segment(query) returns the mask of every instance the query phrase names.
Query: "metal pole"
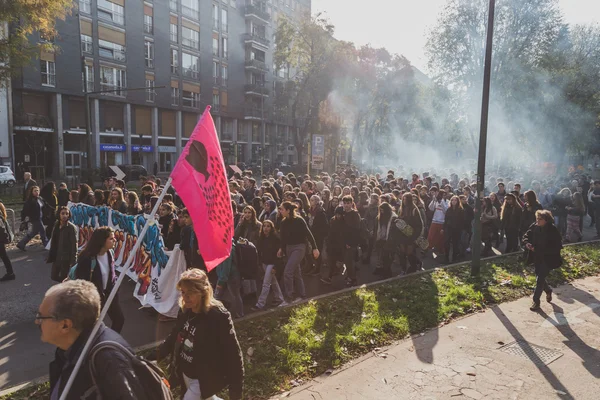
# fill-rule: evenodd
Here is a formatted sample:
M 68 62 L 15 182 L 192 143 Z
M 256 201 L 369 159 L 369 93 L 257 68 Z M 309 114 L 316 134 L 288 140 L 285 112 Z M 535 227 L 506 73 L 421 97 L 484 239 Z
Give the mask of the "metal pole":
M 92 159 L 92 146 L 91 123 L 90 100 L 87 84 L 88 80 L 88 73 L 87 69 L 85 65 L 85 58 L 83 55 L 81 59 L 84 81 L 83 85 L 84 87 L 84 96 L 85 110 L 86 128 L 87 150 L 87 158 L 86 162 L 87 164 L 88 184 L 93 187 Z
M 481 234 L 482 229 L 480 220 L 482 211 L 482 203 L 481 199 L 484 194 L 485 182 L 485 171 L 488 123 L 489 103 L 491 76 L 492 50 L 493 44 L 494 17 L 495 11 L 495 0 L 490 0 L 487 31 L 487 38 L 485 58 L 483 87 L 482 106 L 480 129 L 479 151 L 477 177 L 477 193 L 475 206 L 474 227 L 472 249 L 471 276 L 479 275 L 480 271 L 481 257 Z
M 109 308 L 116 295 L 118 290 L 124 279 L 127 271 L 130 267 L 145 236 L 149 226 L 156 223 L 155 216 L 167 190 L 171 185 L 172 179 L 170 176 L 150 215 L 138 237 L 132 250 L 126 262 L 123 266 L 122 271 L 111 292 L 101 313 L 99 318 L 94 327 L 88 339 L 66 384 L 59 400 L 66 400 L 69 391 L 88 353 L 102 322 L 106 316 Z

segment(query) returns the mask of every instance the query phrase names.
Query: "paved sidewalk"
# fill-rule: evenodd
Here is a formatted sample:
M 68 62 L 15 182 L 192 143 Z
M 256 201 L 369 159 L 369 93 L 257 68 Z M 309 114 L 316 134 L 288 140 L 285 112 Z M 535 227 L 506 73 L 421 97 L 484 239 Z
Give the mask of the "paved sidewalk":
M 470 316 L 368 355 L 329 375 L 320 377 L 276 398 L 298 400 L 337 399 L 524 399 L 564 399 L 591 400 L 600 399 L 600 277 L 592 277 L 555 289 L 553 304 L 542 302 L 542 312 L 536 313 L 529 311 L 531 300 L 527 298 L 495 307 L 485 312 Z

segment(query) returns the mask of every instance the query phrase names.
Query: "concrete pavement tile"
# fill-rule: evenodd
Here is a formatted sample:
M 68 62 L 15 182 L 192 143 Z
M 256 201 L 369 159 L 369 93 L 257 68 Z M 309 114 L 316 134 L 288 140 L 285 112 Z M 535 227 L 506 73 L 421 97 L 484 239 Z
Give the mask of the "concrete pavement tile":
M 472 389 L 466 388 L 460 389 L 460 391 L 464 396 L 466 396 L 468 398 L 478 400 L 483 399 L 484 395 L 477 391 Z

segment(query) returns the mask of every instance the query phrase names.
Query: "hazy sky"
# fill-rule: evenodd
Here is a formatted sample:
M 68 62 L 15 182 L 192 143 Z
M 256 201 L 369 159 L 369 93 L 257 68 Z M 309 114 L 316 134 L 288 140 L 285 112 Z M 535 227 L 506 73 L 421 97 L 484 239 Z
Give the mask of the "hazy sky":
M 336 28 L 336 37 L 342 40 L 349 40 L 360 45 L 369 43 L 375 47 L 385 47 L 392 52 L 405 55 L 414 65 L 425 71 L 427 61 L 423 51 L 426 40 L 426 33 L 434 24 L 446 0 L 376 0 L 360 1 L 338 0 L 312 0 L 312 12 L 324 11 Z M 568 23 L 587 23 L 600 21 L 600 0 L 558 0 Z

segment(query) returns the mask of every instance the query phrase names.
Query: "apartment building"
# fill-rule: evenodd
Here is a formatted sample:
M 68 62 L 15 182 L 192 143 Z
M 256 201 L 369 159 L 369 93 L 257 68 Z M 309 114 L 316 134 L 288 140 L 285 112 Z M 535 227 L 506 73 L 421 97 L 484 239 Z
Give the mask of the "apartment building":
M 283 14 L 296 18 L 310 11 L 310 0 L 138 0 L 79 0 L 73 15 L 57 24 L 58 36 L 52 39 L 61 50 L 53 53 L 44 53 L 12 81 L 14 165 L 26 166 L 39 176 L 79 177 L 90 156 L 94 168 L 123 164 L 142 164 L 151 172 L 156 162 L 160 172 L 170 172 L 206 105 L 210 105 L 227 163 L 263 159 L 291 162 L 295 156 L 288 118 L 273 111 L 273 89 L 277 83 L 289 78 L 287 70 L 275 71 L 273 64 L 273 34 L 276 19 Z M 89 91 L 92 151 L 88 155 L 87 144 L 84 90 Z M 45 40 L 34 35 L 32 41 Z

